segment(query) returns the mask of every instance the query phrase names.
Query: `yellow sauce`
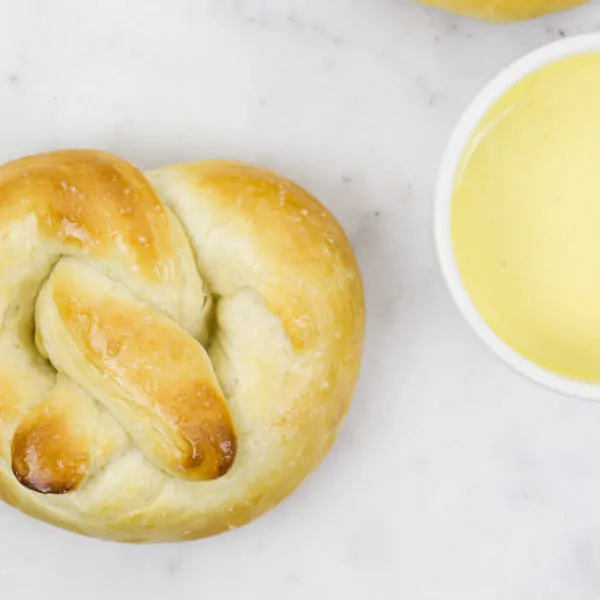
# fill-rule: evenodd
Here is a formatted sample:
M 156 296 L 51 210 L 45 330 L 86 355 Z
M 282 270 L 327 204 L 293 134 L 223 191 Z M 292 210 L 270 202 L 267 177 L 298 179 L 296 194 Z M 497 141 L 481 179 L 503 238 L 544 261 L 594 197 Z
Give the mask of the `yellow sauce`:
M 518 83 L 495 104 L 477 128 L 463 155 L 456 180 L 452 205 L 451 230 L 457 264 L 464 284 L 475 306 L 492 330 L 506 343 L 526 358 L 552 371 L 575 379 L 600 382 L 600 52 L 566 59 L 543 68 Z

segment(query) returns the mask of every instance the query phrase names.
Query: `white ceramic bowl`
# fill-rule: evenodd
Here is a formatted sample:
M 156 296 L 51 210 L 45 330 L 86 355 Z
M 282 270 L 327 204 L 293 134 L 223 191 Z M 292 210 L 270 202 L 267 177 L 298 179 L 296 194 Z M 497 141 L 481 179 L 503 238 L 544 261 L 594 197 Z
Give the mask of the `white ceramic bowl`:
M 558 375 L 545 369 L 523 357 L 500 339 L 485 322 L 473 304 L 462 282 L 456 263 L 451 238 L 450 219 L 452 198 L 457 169 L 464 149 L 476 127 L 495 102 L 524 77 L 546 65 L 566 57 L 593 51 L 600 51 L 600 33 L 564 39 L 541 48 L 527 55 L 504 70 L 479 94 L 463 114 L 451 136 L 443 157 L 437 184 L 434 215 L 434 230 L 438 256 L 446 283 L 460 311 L 478 335 L 505 363 L 524 376 L 557 392 L 571 396 L 593 400 L 600 400 L 600 384 L 589 384 Z

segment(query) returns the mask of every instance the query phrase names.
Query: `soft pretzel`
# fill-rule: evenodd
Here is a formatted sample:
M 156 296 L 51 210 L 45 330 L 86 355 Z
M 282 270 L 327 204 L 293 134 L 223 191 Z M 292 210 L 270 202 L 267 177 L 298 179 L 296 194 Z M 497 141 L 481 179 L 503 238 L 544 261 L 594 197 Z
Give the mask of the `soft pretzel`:
M 0 498 L 31 515 L 82 534 L 130 542 L 186 540 L 215 534 L 251 521 L 288 495 L 325 456 L 349 407 L 359 369 L 364 331 L 364 305 L 361 279 L 350 245 L 333 216 L 302 188 L 268 171 L 235 162 L 215 161 L 162 168 L 144 175 L 128 162 L 102 151 L 57 151 L 22 159 L 0 166 Z
M 529 19 L 575 7 L 584 4 L 590 0 L 417 0 L 420 2 L 448 10 L 463 15 L 493 22 L 508 22 Z

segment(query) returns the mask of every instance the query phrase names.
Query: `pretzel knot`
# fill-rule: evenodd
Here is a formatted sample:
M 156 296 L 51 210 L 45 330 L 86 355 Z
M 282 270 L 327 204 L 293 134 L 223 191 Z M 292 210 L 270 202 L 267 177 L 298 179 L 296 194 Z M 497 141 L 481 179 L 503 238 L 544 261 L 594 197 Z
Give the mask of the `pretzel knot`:
M 163 206 L 143 177 L 121 161 L 98 153 L 57 153 L 4 168 L 1 189 L 8 202 L 26 225 L 30 216 L 35 217 L 36 228 L 30 232 L 30 243 L 43 247 L 45 270 L 49 275 L 38 294 L 34 316 L 36 345 L 41 356 L 47 358 L 60 375 L 43 400 L 28 411 L 15 432 L 12 445 L 12 469 L 20 483 L 38 492 L 60 494 L 77 489 L 92 472 L 96 447 L 106 441 L 94 435 L 93 403 L 94 399 L 114 417 L 149 462 L 173 476 L 191 480 L 209 480 L 225 474 L 232 464 L 236 450 L 236 435 L 229 409 L 207 354 L 193 336 L 205 337 L 211 302 L 194 263 L 193 254 L 178 220 Z M 26 265 L 10 283 L 13 293 L 3 294 L 8 301 L 19 297 L 20 287 L 29 279 Z
M 205 535 L 245 522 L 288 494 L 325 453 L 348 406 L 358 369 L 364 322 L 360 277 L 343 233 L 322 206 L 296 186 L 269 173 L 237 163 L 215 162 L 162 169 L 146 176 L 124 160 L 100 151 L 59 151 L 15 161 L 0 167 L 0 457 L 7 465 L 0 470 L 0 497 L 39 517 L 85 533 L 120 539 L 177 539 Z M 331 343 L 345 346 L 332 358 Z

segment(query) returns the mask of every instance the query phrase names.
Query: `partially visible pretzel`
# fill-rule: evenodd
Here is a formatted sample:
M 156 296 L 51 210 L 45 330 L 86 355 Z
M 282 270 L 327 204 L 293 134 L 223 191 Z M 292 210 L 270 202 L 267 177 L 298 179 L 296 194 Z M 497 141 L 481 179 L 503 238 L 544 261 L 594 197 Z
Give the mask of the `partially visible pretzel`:
M 232 162 L 217 161 L 163 168 L 146 176 L 124 160 L 98 151 L 61 151 L 17 160 L 0 168 L 0 497 L 30 514 L 81 533 L 125 541 L 158 541 L 198 538 L 241 525 L 265 511 L 291 492 L 325 455 L 349 406 L 359 367 L 364 327 L 362 284 L 349 244 L 333 217 L 300 187 L 267 171 Z
M 462 15 L 494 22 L 509 22 L 530 19 L 555 12 L 569 9 L 584 4 L 590 0 L 416 0 L 420 2 L 448 10 Z

